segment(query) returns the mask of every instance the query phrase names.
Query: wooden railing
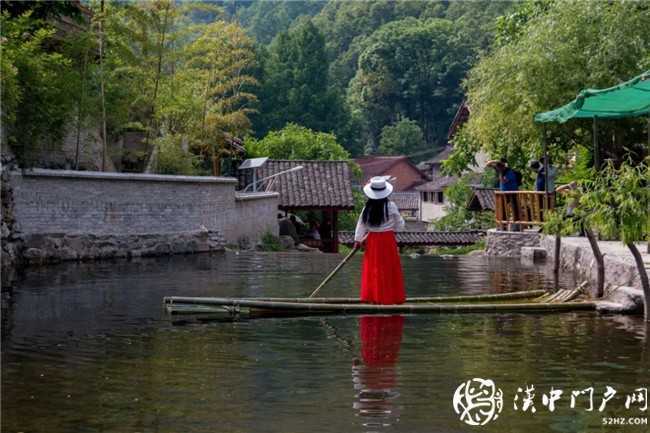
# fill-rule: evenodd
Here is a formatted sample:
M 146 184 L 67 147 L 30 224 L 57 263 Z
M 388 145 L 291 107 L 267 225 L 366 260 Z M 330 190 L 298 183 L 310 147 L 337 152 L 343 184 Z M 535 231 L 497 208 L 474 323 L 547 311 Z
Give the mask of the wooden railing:
M 553 209 L 555 206 L 555 194 L 533 191 L 495 191 L 495 212 L 497 228 L 503 229 L 507 229 L 509 224 L 517 224 L 524 228 L 536 225 L 541 225 L 544 221 L 545 209 Z

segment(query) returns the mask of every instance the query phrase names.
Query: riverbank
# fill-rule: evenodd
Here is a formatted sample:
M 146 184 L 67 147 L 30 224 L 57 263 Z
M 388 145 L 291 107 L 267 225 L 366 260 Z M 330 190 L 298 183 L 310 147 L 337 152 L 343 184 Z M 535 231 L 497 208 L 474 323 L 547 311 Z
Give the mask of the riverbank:
M 2 265 L 4 269 L 29 265 L 70 261 L 222 251 L 227 243 L 242 248 L 254 247 L 266 233 L 277 234 L 278 228 L 276 218 L 279 194 L 275 193 L 240 193 L 235 191 L 237 180 L 233 178 L 94 172 L 37 169 L 23 170 L 3 160 L 2 181 Z
M 618 241 L 598 241 L 599 248 L 604 256 L 605 276 L 605 289 L 606 293 L 617 287 L 626 286 L 641 289 L 640 277 L 633 257 L 627 247 Z M 596 262 L 587 238 L 583 237 L 563 237 L 560 253 L 560 266 L 562 270 L 572 270 L 582 279 L 588 281 L 591 286 L 595 287 L 597 279 Z M 555 238 L 551 236 L 542 236 L 540 244 L 547 252 L 548 260 L 554 260 L 554 248 Z M 647 252 L 646 243 L 636 243 L 646 266 L 646 271 L 650 273 L 650 256 Z
M 511 232 L 496 230 L 488 230 L 487 237 L 485 255 L 496 257 L 522 257 L 522 250 L 526 248 L 541 248 L 546 261 L 552 263 L 554 259 L 555 249 L 555 237 L 539 233 L 535 231 Z M 616 288 L 624 286 L 641 289 L 640 277 L 632 255 L 628 248 L 619 241 L 597 241 L 604 256 L 605 270 L 605 295 Z M 596 262 L 587 238 L 583 237 L 563 237 L 560 252 L 560 266 L 562 271 L 574 273 L 579 281 L 588 281 L 593 295 L 597 279 Z M 650 271 L 650 257 L 645 243 L 637 243 L 638 248 L 646 265 L 646 270 Z M 539 255 L 535 255 L 535 260 L 540 260 Z

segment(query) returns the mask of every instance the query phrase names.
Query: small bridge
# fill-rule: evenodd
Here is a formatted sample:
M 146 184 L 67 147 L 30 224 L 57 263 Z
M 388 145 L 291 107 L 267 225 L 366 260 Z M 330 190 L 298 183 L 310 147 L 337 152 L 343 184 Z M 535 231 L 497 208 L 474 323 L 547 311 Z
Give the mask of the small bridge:
M 468 231 L 458 231 L 454 232 L 436 231 L 402 231 L 396 232 L 396 238 L 398 246 L 461 246 L 474 244 L 482 239 L 485 235 L 485 231 L 477 230 L 472 230 Z M 354 232 L 342 231 L 339 234 L 339 243 L 350 246 L 354 241 Z

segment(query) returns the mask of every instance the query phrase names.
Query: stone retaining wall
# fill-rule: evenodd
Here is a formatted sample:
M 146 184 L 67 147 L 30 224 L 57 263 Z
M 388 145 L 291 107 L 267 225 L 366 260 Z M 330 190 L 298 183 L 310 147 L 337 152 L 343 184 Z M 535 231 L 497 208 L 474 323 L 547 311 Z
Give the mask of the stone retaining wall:
M 177 176 L 34 169 L 3 174 L 9 181 L 11 194 L 3 194 L 11 197 L 11 237 L 21 241 L 21 256 L 29 263 L 43 263 L 52 261 L 200 252 L 222 250 L 226 244 L 255 245 L 266 231 L 277 235 L 278 193 L 235 194 L 235 178 L 211 177 Z M 3 208 L 3 240 L 5 223 Z
M 486 247 L 485 254 L 489 256 L 516 257 L 521 256 L 521 247 L 534 247 L 540 245 L 540 233 L 528 231 L 516 232 L 503 231 L 495 229 L 491 229 L 487 231 L 486 242 Z
M 609 292 L 613 288 L 621 286 L 628 286 L 640 289 L 641 285 L 639 274 L 630 252 L 619 242 L 611 242 L 599 241 L 599 245 L 604 256 L 605 274 L 605 291 Z M 560 252 L 560 265 L 561 269 L 575 272 L 578 277 L 589 282 L 591 287 L 595 289 L 597 282 L 597 273 L 596 262 L 591 249 L 586 238 L 563 237 Z M 554 259 L 555 236 L 543 236 L 541 246 L 547 250 L 548 260 L 552 263 Z

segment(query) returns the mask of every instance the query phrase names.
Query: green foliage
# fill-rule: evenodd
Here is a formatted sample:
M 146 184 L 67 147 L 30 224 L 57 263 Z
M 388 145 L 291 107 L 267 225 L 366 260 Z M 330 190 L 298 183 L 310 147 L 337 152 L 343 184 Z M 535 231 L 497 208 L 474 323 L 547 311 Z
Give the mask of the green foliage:
M 274 159 L 307 160 L 348 160 L 351 156 L 337 141 L 336 137 L 332 134 L 319 132 L 294 124 L 289 124 L 281 130 L 269 132 L 264 138 L 259 140 L 252 137 L 246 139 L 245 146 L 249 156 L 254 157 L 266 156 Z
M 580 199 L 580 208 L 589 225 L 599 230 L 600 233 L 609 238 L 618 238 L 626 244 L 647 239 L 650 232 L 650 169 L 648 165 L 650 158 L 643 163 L 633 166 L 630 161 L 626 161 L 618 168 L 609 160 L 593 179 L 585 183 L 585 192 Z
M 108 51 L 106 62 L 109 129 L 119 131 L 134 123 L 142 126 L 149 141 L 154 142 L 156 137 L 170 135 L 173 142 L 178 134 L 187 137 L 192 152 L 212 161 L 213 174 L 218 174 L 219 158 L 227 154 L 225 143 L 228 136 L 243 136 L 252 128 L 249 119 L 256 97 L 251 91 L 256 82 L 249 72 L 256 62 L 253 42 L 239 25 L 219 19 L 219 9 L 202 3 L 175 3 L 167 0 L 126 3 L 109 3 L 105 15 Z M 212 16 L 212 21 L 205 23 L 191 23 L 191 17 L 198 12 Z M 187 162 L 179 161 L 180 166 L 185 166 Z
M 593 163 L 593 159 L 591 149 L 578 145 L 576 147 L 568 152 L 567 163 L 568 167 L 560 174 L 556 180 L 556 185 L 567 184 L 574 181 L 581 183 L 592 179 L 595 173 L 592 169 Z
M 261 243 L 259 249 L 263 251 L 282 251 L 283 249 L 279 238 L 271 233 L 266 231 L 261 238 Z
M 466 207 L 469 200 L 472 194 L 472 189 L 469 184 L 468 177 L 463 177 L 446 189 L 445 192 L 449 203 L 446 207 L 447 214 L 432 223 L 434 230 L 447 231 L 452 231 L 493 228 L 495 224 L 494 213 L 489 211 L 477 212 L 471 212 Z
M 179 135 L 168 134 L 157 139 L 156 142 L 158 149 L 156 168 L 157 173 L 163 174 L 182 175 L 195 175 L 199 174 L 198 166 L 199 164 L 199 158 L 188 151 L 183 149 L 182 142 L 182 137 Z
M 361 191 L 355 189 L 353 190 L 354 204 L 354 210 L 339 213 L 338 220 L 338 226 L 339 230 L 344 231 L 355 231 L 359 215 L 360 215 L 365 205 L 367 199 Z
M 526 29 L 526 25 L 533 19 L 547 12 L 551 4 L 554 0 L 526 0 L 517 4 L 514 9 L 508 13 L 498 17 L 496 20 L 496 31 L 495 38 L 497 45 L 502 46 L 517 41 L 524 33 Z
M 542 129 L 532 121 L 533 115 L 559 106 L 574 98 L 579 91 L 585 87 L 598 88 L 608 87 L 638 74 L 649 67 L 650 37 L 650 9 L 644 3 L 628 2 L 604 2 L 560 1 L 541 4 L 541 9 L 528 14 L 521 25 L 509 31 L 512 35 L 490 54 L 484 57 L 470 72 L 466 83 L 468 102 L 473 112 L 460 137 L 454 139 L 457 146 L 450 165 L 457 169 L 470 163 L 474 150 L 483 149 L 494 157 L 507 157 L 512 166 L 523 168 L 528 159 L 542 152 Z M 561 125 L 550 125 L 545 127 L 552 159 L 561 166 L 568 158 L 568 153 L 577 143 L 590 148 L 591 135 L 588 121 L 576 121 Z M 600 122 L 601 138 L 611 140 L 613 129 L 618 125 L 617 140 L 629 144 L 643 142 L 643 129 L 639 119 L 622 122 Z M 621 145 L 605 147 L 612 157 L 619 158 L 624 151 Z
M 346 120 L 341 97 L 328 85 L 328 64 L 323 34 L 312 22 L 308 21 L 289 31 L 280 34 L 269 47 L 268 57 L 264 59 L 264 68 L 262 81 L 260 114 L 256 119 L 258 124 L 257 131 L 258 136 L 262 136 L 270 130 L 277 130 L 290 122 L 299 124 L 311 129 L 327 132 L 338 132 L 341 124 L 345 125 Z
M 392 125 L 386 126 L 382 129 L 380 138 L 379 153 L 385 155 L 409 155 L 418 153 L 425 149 L 426 143 L 421 129 L 415 121 L 404 118 Z
M 60 53 L 50 51 L 46 47 L 55 35 L 55 30 L 40 20 L 32 18 L 30 10 L 13 19 L 3 10 L 0 23 L 3 38 L 2 49 L 2 121 L 7 130 L 8 141 L 17 147 L 17 156 L 22 160 L 24 147 L 43 140 L 56 141 L 61 139 L 73 102 L 68 90 L 70 85 L 71 61 Z M 24 165 L 29 163 L 23 160 Z
M 469 48 L 464 39 L 457 38 L 451 21 L 437 19 L 423 20 L 409 18 L 388 23 L 375 32 L 367 46 L 360 55 L 356 75 L 350 83 L 348 97 L 352 112 L 360 115 L 363 121 L 365 141 L 369 142 L 372 150 L 376 149 L 379 135 L 383 127 L 403 118 L 416 120 L 421 129 L 428 144 L 441 146 L 446 139 L 446 132 L 455 110 L 462 97 L 460 83 L 468 67 Z
M 547 211 L 543 228 L 544 233 L 552 235 L 558 235 L 565 236 L 573 234 L 577 231 L 579 231 L 580 219 L 576 218 L 568 218 L 566 214 L 566 206 L 559 206 L 554 209 Z
M 322 9 L 326 2 L 322 1 L 307 1 L 296 0 L 292 1 L 255 1 L 247 7 L 241 8 L 237 11 L 232 11 L 234 15 L 238 17 L 241 23 L 246 29 L 248 33 L 255 37 L 258 42 L 265 44 L 269 44 L 277 34 L 287 31 L 294 22 L 300 18 L 314 16 Z

